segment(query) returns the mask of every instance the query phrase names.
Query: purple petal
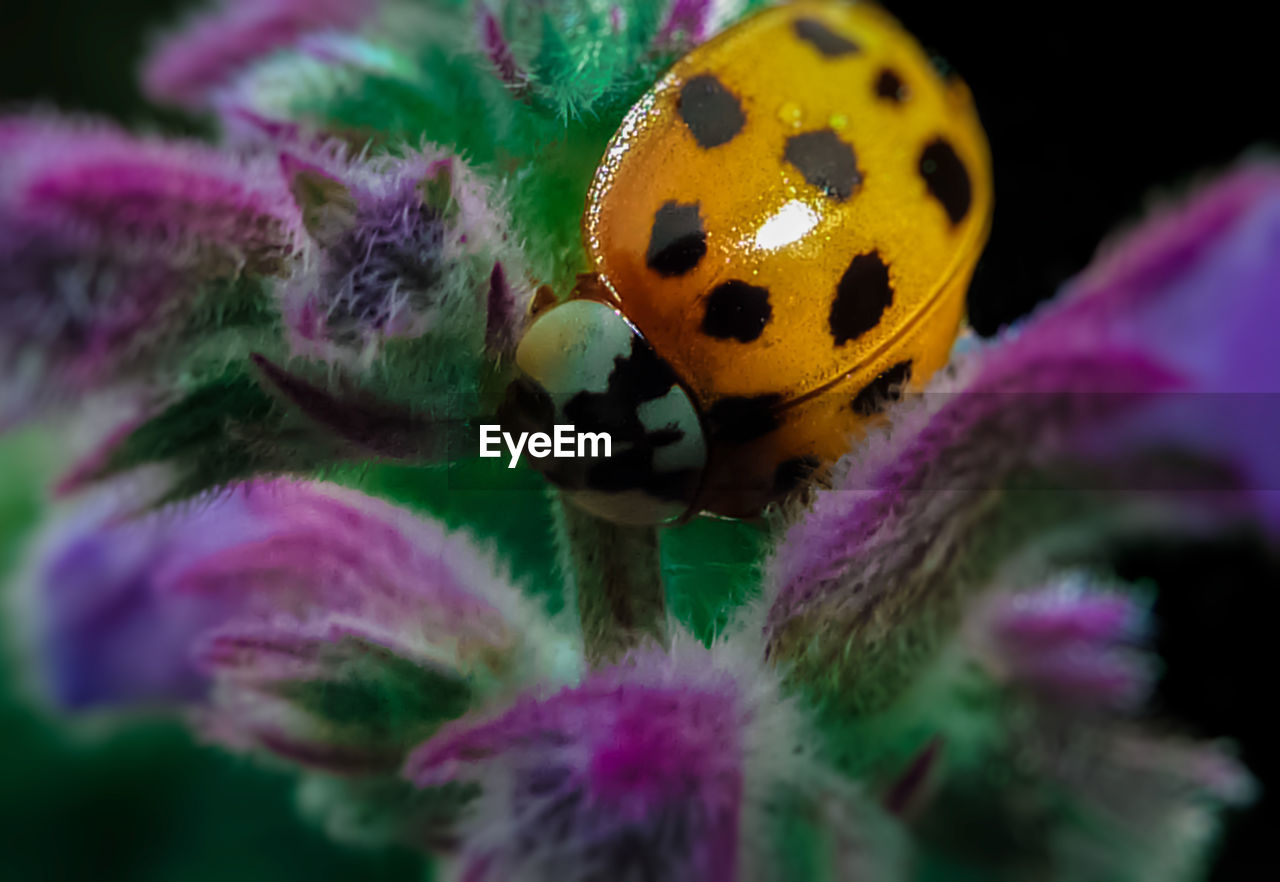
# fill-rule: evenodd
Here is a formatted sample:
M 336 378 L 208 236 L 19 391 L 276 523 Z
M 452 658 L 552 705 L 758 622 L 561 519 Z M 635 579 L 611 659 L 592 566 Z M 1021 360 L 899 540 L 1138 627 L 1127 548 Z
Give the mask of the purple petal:
M 1088 591 L 1071 584 L 1063 586 L 1016 594 L 1003 598 L 999 609 L 992 614 L 991 626 L 993 635 L 1014 645 L 1033 647 L 1053 646 L 1081 642 L 1110 642 L 1133 640 L 1145 629 L 1145 613 L 1131 598 L 1121 594 Z

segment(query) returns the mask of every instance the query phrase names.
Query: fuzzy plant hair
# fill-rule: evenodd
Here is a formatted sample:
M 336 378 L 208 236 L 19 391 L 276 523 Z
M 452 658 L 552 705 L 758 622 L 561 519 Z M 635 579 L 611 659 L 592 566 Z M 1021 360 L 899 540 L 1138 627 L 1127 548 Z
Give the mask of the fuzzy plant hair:
M 43 520 L 17 574 L 23 664 L 38 698 L 71 720 L 143 710 L 177 715 L 203 743 L 294 771 L 302 815 L 340 841 L 412 850 L 436 878 L 470 882 L 655 878 L 676 882 L 876 879 L 1205 879 L 1223 814 L 1256 798 L 1257 786 L 1229 740 L 1207 741 L 1154 714 L 1152 695 L 1161 673 L 1152 587 L 1118 579 L 1108 554 L 1119 540 L 1250 535 L 1272 552 L 1280 538 L 1280 415 L 1259 405 L 1280 393 L 1280 162 L 1264 157 L 1225 168 L 1111 241 L 1057 299 L 988 341 L 966 338 L 924 392 L 905 395 L 833 466 L 804 477 L 786 501 L 751 521 L 699 518 L 660 530 L 609 523 L 573 506 L 530 471 L 476 457 L 476 424 L 496 412 L 530 313 L 567 296 L 586 267 L 579 216 L 603 150 L 626 112 L 674 59 L 765 4 L 756 0 L 220 0 L 156 36 L 140 75 L 149 98 L 190 115 L 211 138 L 175 138 L 45 111 L 0 116 L 0 519 L 29 510 Z

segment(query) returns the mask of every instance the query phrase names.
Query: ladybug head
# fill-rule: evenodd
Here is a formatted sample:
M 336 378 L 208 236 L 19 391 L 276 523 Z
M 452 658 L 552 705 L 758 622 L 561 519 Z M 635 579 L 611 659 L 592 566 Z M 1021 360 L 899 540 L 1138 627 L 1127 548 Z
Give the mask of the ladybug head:
M 624 524 L 656 524 L 677 520 L 688 512 L 699 489 L 707 456 L 699 414 L 669 365 L 657 355 L 635 327 L 610 305 L 576 298 L 546 311 L 529 327 L 516 353 L 517 374 L 498 413 L 503 431 L 515 438 L 525 432 L 531 464 L 564 490 L 576 504 L 605 519 Z M 533 433 L 544 433 L 551 443 L 549 447 Z

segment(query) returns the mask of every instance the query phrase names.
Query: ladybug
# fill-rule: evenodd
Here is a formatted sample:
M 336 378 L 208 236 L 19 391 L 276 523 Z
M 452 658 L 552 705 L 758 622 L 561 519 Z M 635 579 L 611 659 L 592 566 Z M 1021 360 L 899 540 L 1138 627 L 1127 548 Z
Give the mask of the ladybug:
M 841 455 L 893 397 L 921 385 L 946 362 L 963 318 L 966 290 L 991 226 L 992 199 L 989 151 L 969 90 L 959 79 L 938 73 L 920 47 L 889 15 L 874 5 L 807 1 L 768 9 L 723 32 L 683 57 L 631 108 L 609 145 L 590 188 L 582 226 L 589 266 L 568 300 L 537 314 L 516 350 L 517 373 L 500 413 L 503 423 L 550 433 L 555 424 L 612 437 L 610 457 L 539 459 L 534 464 L 580 505 L 604 519 L 626 524 L 666 524 L 701 512 L 748 518 Z

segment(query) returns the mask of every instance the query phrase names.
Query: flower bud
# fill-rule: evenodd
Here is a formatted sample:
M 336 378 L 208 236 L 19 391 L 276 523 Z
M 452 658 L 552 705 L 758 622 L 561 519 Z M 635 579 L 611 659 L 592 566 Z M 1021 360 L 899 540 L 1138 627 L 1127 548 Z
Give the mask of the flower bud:
M 76 707 L 144 702 L 193 702 L 207 735 L 235 747 L 261 749 L 304 765 L 347 774 L 395 771 L 407 750 L 444 722 L 531 681 L 561 682 L 576 675 L 578 653 L 467 538 L 362 494 L 324 485 L 282 480 L 242 485 L 204 502 L 132 520 L 99 516 L 56 537 L 43 556 L 35 581 L 44 622 L 43 650 L 53 692 L 62 703 Z
M 645 878 L 724 881 L 788 878 L 797 866 L 808 867 L 804 878 L 839 879 L 859 869 L 881 879 L 893 864 L 892 835 L 872 836 L 875 812 L 816 768 L 792 707 L 780 699 L 773 675 L 724 648 L 680 648 L 670 655 L 641 650 L 616 667 L 594 672 L 578 686 L 542 696 L 528 694 L 486 719 L 470 717 L 448 725 L 410 755 L 404 774 L 420 788 L 470 782 L 482 790 L 464 825 L 458 878 L 478 882 L 510 879 L 571 881 L 604 878 Z

